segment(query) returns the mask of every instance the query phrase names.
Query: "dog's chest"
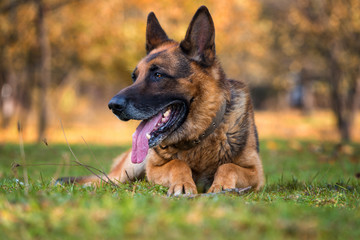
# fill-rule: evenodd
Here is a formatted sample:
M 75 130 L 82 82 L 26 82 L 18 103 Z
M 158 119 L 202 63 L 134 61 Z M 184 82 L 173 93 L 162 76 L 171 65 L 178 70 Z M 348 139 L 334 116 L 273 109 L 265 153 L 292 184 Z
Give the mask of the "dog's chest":
M 207 141 L 196 147 L 192 149 L 185 151 L 179 151 L 175 156 L 177 159 L 185 161 L 193 171 L 199 173 L 207 175 L 213 175 L 216 171 L 219 166 L 223 164 L 233 162 L 234 158 L 232 157 L 231 148 L 229 144 L 225 135 L 217 135 L 213 137 L 210 137 Z

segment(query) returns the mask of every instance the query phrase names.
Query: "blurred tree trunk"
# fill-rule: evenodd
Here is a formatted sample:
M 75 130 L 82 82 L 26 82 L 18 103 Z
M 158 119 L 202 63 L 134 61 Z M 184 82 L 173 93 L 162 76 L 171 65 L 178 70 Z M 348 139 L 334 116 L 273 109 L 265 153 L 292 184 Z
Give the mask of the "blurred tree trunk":
M 49 83 L 51 80 L 51 50 L 47 34 L 45 18 L 46 11 L 43 0 L 36 0 L 37 10 L 37 37 L 40 53 L 39 76 L 39 96 L 38 102 L 39 106 L 38 111 L 38 141 L 40 141 L 44 138 L 47 125 L 47 91 Z
M 32 96 L 34 92 L 35 83 L 37 82 L 37 77 L 36 72 L 39 68 L 39 48 L 35 47 L 29 49 L 27 53 L 25 65 L 24 77 L 19 80 L 20 83 L 17 89 L 17 100 L 20 107 L 19 115 L 18 117 L 23 129 L 25 129 L 27 125 L 27 121 L 31 111 L 33 103 L 33 99 Z
M 360 66 L 358 72 L 351 75 L 351 79 L 352 80 L 348 81 L 349 86 L 343 90 L 342 84 L 343 78 L 341 69 L 336 57 L 331 56 L 329 59 L 330 61 L 329 66 L 331 66 L 330 89 L 332 108 L 336 117 L 337 123 L 337 127 L 341 137 L 341 142 L 347 142 L 351 141 L 351 130 L 353 126 L 358 106 L 360 99 Z

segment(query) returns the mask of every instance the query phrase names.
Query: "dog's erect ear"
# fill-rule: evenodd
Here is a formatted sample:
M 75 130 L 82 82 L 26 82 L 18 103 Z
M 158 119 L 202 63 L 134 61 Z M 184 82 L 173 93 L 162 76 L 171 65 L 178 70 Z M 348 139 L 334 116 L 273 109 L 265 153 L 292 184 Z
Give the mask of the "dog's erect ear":
M 147 53 L 154 49 L 164 42 L 169 40 L 165 32 L 162 28 L 153 12 L 150 12 L 147 19 L 146 39 L 146 49 Z
M 194 16 L 189 26 L 184 40 L 180 44 L 181 49 L 192 59 L 196 61 L 205 66 L 210 66 L 214 62 L 215 56 L 215 30 L 213 21 L 211 16 L 208 10 L 205 6 L 201 6 L 197 11 Z

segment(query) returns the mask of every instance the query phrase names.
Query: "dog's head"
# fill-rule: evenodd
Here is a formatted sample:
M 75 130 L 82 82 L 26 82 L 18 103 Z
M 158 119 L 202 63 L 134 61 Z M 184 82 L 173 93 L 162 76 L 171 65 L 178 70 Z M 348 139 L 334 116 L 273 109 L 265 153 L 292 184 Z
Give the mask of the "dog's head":
M 197 132 L 191 131 L 190 125 L 198 124 L 197 130 L 202 131 L 207 128 L 218 107 L 223 96 L 219 96 L 218 90 L 224 83 L 220 80 L 225 77 L 216 59 L 215 50 L 215 34 L 213 21 L 207 8 L 203 6 L 198 9 L 189 26 L 184 40 L 178 43 L 170 39 L 160 25 L 154 13 L 148 14 L 146 34 L 146 44 L 147 56 L 139 62 L 132 74 L 133 84 L 122 90 L 111 99 L 108 106 L 119 119 L 126 121 L 130 119 L 142 120 L 133 137 L 133 156 L 135 148 L 155 147 L 166 139 L 166 143 L 175 143 L 186 138 L 196 138 Z M 141 162 L 142 160 L 133 159 L 133 162 Z

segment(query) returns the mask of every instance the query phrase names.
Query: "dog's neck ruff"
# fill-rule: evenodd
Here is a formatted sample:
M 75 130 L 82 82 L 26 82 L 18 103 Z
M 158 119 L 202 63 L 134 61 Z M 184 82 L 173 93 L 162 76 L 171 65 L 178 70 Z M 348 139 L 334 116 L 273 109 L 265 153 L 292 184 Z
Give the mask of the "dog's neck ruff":
M 184 141 L 171 145 L 171 147 L 172 147 L 183 150 L 187 150 L 192 148 L 196 146 L 201 143 L 202 139 L 203 140 L 215 131 L 222 121 L 226 111 L 226 105 L 227 107 L 226 101 L 225 101 L 220 108 L 213 119 L 210 125 L 196 140 Z M 160 145 L 161 148 L 167 148 L 167 146 L 163 147 Z

